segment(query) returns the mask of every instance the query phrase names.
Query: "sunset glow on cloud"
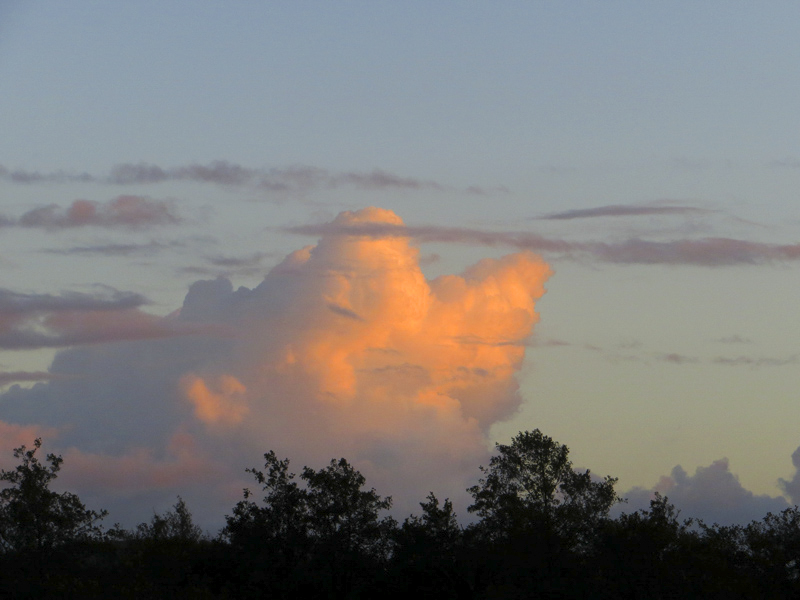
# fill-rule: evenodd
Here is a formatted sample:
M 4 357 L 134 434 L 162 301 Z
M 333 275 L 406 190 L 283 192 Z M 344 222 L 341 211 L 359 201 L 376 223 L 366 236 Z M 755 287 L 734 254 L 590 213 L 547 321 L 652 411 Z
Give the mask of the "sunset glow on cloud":
M 521 401 L 515 376 L 522 366 L 526 342 L 539 318 L 534 306 L 552 272 L 543 260 L 528 251 L 479 262 L 460 275 L 444 275 L 428 282 L 419 267 L 419 252 L 408 237 L 363 235 L 323 236 L 317 245 L 294 252 L 271 271 L 257 288 L 233 290 L 226 280 L 199 282 L 191 288 L 180 315 L 161 319 L 168 327 L 201 330 L 216 326 L 230 333 L 222 345 L 207 335 L 113 343 L 64 352 L 60 362 L 66 364 L 71 354 L 103 355 L 108 364 L 100 372 L 86 371 L 84 358 L 65 371 L 74 378 L 50 381 L 33 389 L 8 393 L 32 404 L 38 397 L 71 388 L 75 403 L 51 426 L 65 428 L 83 469 L 83 481 L 96 472 L 97 484 L 117 485 L 108 461 L 124 470 L 145 460 L 158 472 L 157 459 L 139 449 L 153 443 L 166 448 L 177 430 L 186 429 L 199 444 L 237 446 L 236 459 L 272 448 L 317 463 L 342 454 L 352 460 L 388 492 L 414 499 L 437 486 L 449 493 L 462 491 L 487 454 L 489 426 L 514 414 Z M 154 379 L 153 365 L 159 355 L 161 395 L 174 403 L 158 417 L 166 424 L 161 439 L 131 435 L 129 421 L 123 424 L 130 442 L 117 444 L 116 423 L 108 423 L 105 430 L 82 429 L 81 424 L 99 404 L 109 405 L 117 385 L 110 377 L 124 366 L 129 378 Z M 403 224 L 399 217 L 389 210 L 369 208 L 340 214 L 334 224 Z M 128 404 L 152 403 L 150 388 L 123 391 Z M 195 359 L 176 360 L 173 356 L 193 346 L 200 350 Z M 89 446 L 117 458 L 86 458 Z M 125 311 L 108 313 L 108 319 L 127 319 Z M 242 464 L 230 466 L 235 474 Z

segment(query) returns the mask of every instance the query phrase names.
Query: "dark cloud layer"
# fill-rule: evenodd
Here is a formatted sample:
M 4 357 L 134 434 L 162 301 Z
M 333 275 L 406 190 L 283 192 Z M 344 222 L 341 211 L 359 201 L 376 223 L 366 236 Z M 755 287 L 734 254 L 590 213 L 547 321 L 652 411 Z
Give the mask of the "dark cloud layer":
M 45 381 L 51 379 L 55 376 L 49 373 L 40 371 L 33 372 L 23 371 L 16 371 L 14 372 L 0 372 L 0 386 L 12 383 Z
M 59 295 L 43 294 L 29 294 L 16 292 L 6 289 L 0 289 L 0 319 L 4 319 L 18 315 L 25 315 L 43 312 L 74 311 L 96 311 L 119 310 L 137 308 L 147 303 L 147 299 L 140 294 L 129 292 L 123 292 L 111 289 L 104 295 L 75 292 L 64 293 Z
M 0 288 L 0 349 L 15 350 L 46 348 L 59 348 L 77 345 L 126 340 L 152 339 L 196 334 L 200 332 L 199 328 L 177 323 L 143 312 L 138 309 L 149 301 L 139 294 L 108 289 L 104 293 L 92 294 L 72 292 L 59 295 L 22 293 Z

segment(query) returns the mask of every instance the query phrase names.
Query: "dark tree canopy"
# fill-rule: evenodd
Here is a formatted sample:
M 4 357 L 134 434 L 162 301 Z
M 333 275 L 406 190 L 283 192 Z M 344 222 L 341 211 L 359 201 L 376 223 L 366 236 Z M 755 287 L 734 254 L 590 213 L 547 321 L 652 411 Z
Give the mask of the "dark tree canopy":
M 128 532 L 118 526 L 103 534 L 96 522 L 105 514 L 87 510 L 76 495 L 49 490 L 62 465 L 62 457 L 51 454 L 41 463 L 36 455 L 42 441 L 13 451 L 20 465 L 0 473 L 0 598 L 264 598 L 287 599 L 429 598 L 449 599 L 590 598 L 599 600 L 696 598 L 719 600 L 762 598 L 800 599 L 800 510 L 796 506 L 747 525 L 709 526 L 700 521 L 684 519 L 666 497 L 655 494 L 648 509 L 610 519 L 608 511 L 617 500 L 613 478 L 600 479 L 572 468 L 567 447 L 536 431 L 519 433 L 508 445 L 500 445 L 478 484 L 469 489 L 478 521 L 462 528 L 448 499 L 441 503 L 433 492 L 420 504 L 421 512 L 399 524 L 385 513 L 392 503 L 367 486 L 365 478 L 344 459 L 333 460 L 319 471 L 305 466 L 297 477 L 272 451 L 265 454 L 265 470 L 248 469 L 262 490 L 258 499 L 248 489 L 227 519 L 227 526 L 215 540 L 202 534 L 180 496 L 173 508 Z

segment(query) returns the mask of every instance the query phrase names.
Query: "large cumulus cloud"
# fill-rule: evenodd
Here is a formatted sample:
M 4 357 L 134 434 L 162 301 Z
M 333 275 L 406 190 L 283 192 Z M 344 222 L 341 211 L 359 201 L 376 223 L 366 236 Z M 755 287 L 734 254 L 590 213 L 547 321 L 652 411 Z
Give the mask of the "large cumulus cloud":
M 202 500 L 209 511 L 225 511 L 241 489 L 241 471 L 270 448 L 300 464 L 320 465 L 332 457 L 345 456 L 383 493 L 394 495 L 399 508 L 411 510 L 430 489 L 441 495 L 460 495 L 487 455 L 487 431 L 494 422 L 512 416 L 520 402 L 515 376 L 524 358 L 525 342 L 538 318 L 534 305 L 551 271 L 541 259 L 527 251 L 478 263 L 461 274 L 426 280 L 419 267 L 418 251 L 407 236 L 360 235 L 358 225 L 404 225 L 391 211 L 372 208 L 339 215 L 334 223 L 347 233 L 325 233 L 318 244 L 294 252 L 270 272 L 256 289 L 234 288 L 225 278 L 193 284 L 180 311 L 163 319 L 166 328 L 197 333 L 157 339 L 132 339 L 75 347 L 58 353 L 49 371 L 56 376 L 27 390 L 14 386 L 0 398 L 0 417 L 8 427 L 49 428 L 57 432 L 53 443 L 66 451 L 65 477 L 101 499 L 113 494 L 123 507 L 126 498 L 174 498 L 175 492 Z M 80 468 L 68 477 L 70 461 Z

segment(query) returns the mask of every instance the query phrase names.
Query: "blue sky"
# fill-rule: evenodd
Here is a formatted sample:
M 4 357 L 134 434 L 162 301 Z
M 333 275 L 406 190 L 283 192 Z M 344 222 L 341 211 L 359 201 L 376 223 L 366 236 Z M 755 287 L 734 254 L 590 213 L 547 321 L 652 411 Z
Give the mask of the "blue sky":
M 800 498 L 798 488 L 778 484 L 795 476 L 792 454 L 799 444 L 797 401 L 800 323 L 797 319 L 800 157 L 799 7 L 794 3 L 473 3 L 192 3 L 8 2 L 0 3 L 0 286 L 5 294 L 0 306 L 0 368 L 7 383 L 0 407 L 8 449 L 45 427 L 47 443 L 85 470 L 74 485 L 133 520 L 137 501 L 168 508 L 188 484 L 159 487 L 146 477 L 120 492 L 109 478 L 116 457 L 132 469 L 189 468 L 169 453 L 178 438 L 231 468 L 248 467 L 277 440 L 267 434 L 233 450 L 232 433 L 207 432 L 181 412 L 180 384 L 187 372 L 201 373 L 203 357 L 163 374 L 164 404 L 175 403 L 174 427 L 160 437 L 130 434 L 127 446 L 90 438 L 89 412 L 113 418 L 118 406 L 104 403 L 125 365 L 108 364 L 84 402 L 60 377 L 89 378 L 77 365 L 79 355 L 131 357 L 117 345 L 134 344 L 140 357 L 174 334 L 189 358 L 203 339 L 159 319 L 180 307 L 192 283 L 221 276 L 253 290 L 287 254 L 342 231 L 330 225 L 339 213 L 377 205 L 402 218 L 427 278 L 459 272 L 479 260 L 527 250 L 540 254 L 553 271 L 536 306 L 540 320 L 524 343 L 525 358 L 509 379 L 520 384 L 515 409 L 483 427 L 483 448 L 534 426 L 570 446 L 576 465 L 619 477 L 620 492 L 662 489 L 708 519 L 716 517 L 713 498 L 728 494 L 734 507 L 724 518 L 752 518 Z M 198 491 L 197 507 L 212 520 L 233 503 L 225 490 L 205 506 Z M 286 441 L 283 452 L 310 462 L 329 459 L 323 446 L 312 451 Z M 369 474 L 381 461 L 356 442 L 347 445 Z M 145 363 L 129 364 L 132 381 L 148 377 Z M 47 414 L 45 397 L 64 406 L 60 417 Z M 398 470 L 410 469 L 397 436 Z M 132 383 L 121 402 L 139 402 Z M 227 356 L 212 359 L 235 372 Z M 383 435 L 360 428 L 353 436 Z

